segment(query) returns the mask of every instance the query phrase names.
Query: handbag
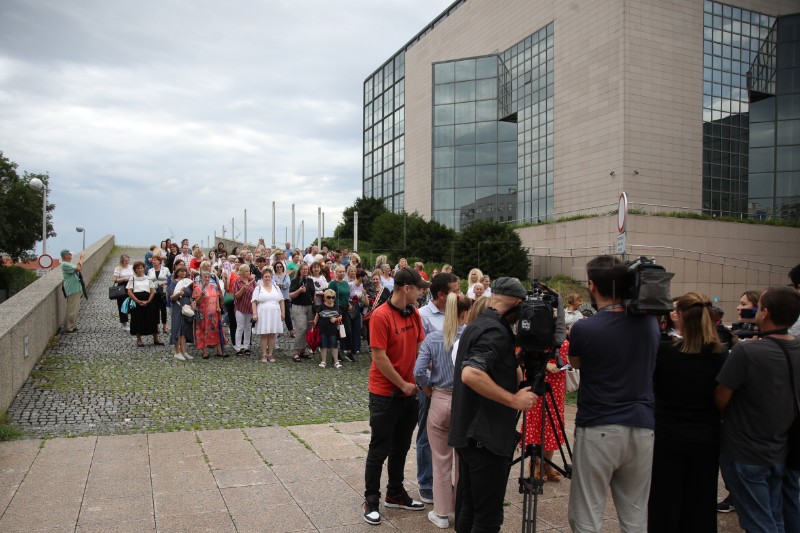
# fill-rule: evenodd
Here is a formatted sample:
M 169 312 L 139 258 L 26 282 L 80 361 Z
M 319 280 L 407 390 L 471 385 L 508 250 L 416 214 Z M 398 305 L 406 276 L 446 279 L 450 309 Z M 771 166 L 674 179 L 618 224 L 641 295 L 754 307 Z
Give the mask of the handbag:
M 800 469 L 800 407 L 794 381 L 794 377 L 793 366 L 787 350 L 778 340 L 768 336 L 764 338 L 774 341 L 779 346 L 785 355 L 789 372 L 789 376 L 794 402 L 794 411 L 795 417 L 793 422 L 787 432 L 787 442 L 788 452 L 785 464 L 787 469 L 794 470 Z
M 343 339 L 346 338 L 346 330 L 344 324 L 339 324 L 338 329 L 339 338 Z
M 115 285 L 110 286 L 108 290 L 108 297 L 112 300 L 127 297 L 127 288 L 123 285 L 113 284 Z
M 580 372 L 578 369 L 570 368 L 566 372 L 566 392 L 574 392 L 579 389 L 580 379 Z
M 182 306 L 181 310 L 181 314 L 186 317 L 188 318 L 192 318 L 195 316 L 195 312 L 193 308 L 192 308 L 190 304 L 186 304 Z

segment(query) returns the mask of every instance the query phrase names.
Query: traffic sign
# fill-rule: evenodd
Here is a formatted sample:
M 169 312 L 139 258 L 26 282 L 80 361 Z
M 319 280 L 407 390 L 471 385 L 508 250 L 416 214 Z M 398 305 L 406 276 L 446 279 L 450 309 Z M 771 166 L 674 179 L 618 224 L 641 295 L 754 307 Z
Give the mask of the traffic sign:
M 626 223 L 628 207 L 628 203 L 627 194 L 624 192 L 622 192 L 619 197 L 618 212 L 618 232 L 621 234 L 626 232 Z
M 43 269 L 50 269 L 54 262 L 52 257 L 48 254 L 41 254 L 38 258 L 38 265 Z

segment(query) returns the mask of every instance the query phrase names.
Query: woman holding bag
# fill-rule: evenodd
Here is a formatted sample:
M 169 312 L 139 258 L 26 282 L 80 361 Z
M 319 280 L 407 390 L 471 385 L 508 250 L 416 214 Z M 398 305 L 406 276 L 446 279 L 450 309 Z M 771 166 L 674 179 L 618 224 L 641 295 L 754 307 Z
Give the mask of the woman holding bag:
M 144 347 L 141 335 L 153 335 L 153 345 L 160 346 L 164 345 L 158 338 L 158 309 L 153 302 L 155 295 L 155 288 L 153 283 L 145 274 L 145 266 L 143 261 L 136 261 L 133 266 L 134 276 L 128 282 L 127 287 L 129 299 L 137 305 L 130 312 L 131 317 L 130 324 L 130 334 L 137 336 L 137 347 Z
M 161 255 L 157 254 L 150 258 L 153 266 L 147 273 L 147 277 L 152 281 L 155 287 L 156 296 L 154 304 L 160 312 L 160 316 L 163 332 L 167 334 L 167 300 L 166 287 L 170 276 L 170 272 L 168 268 L 163 265 L 163 259 Z
M 118 266 L 114 270 L 112 279 L 113 283 L 123 288 L 126 288 L 129 280 L 133 278 L 134 274 L 133 268 L 131 267 L 129 254 L 122 254 L 120 258 Z M 129 329 L 128 318 L 128 314 L 122 312 L 122 305 L 126 297 L 125 295 L 116 299 L 120 321 L 122 329 L 128 331 Z
M 203 359 L 208 359 L 207 346 L 216 347 L 218 358 L 223 356 L 220 344 L 219 324 L 220 318 L 220 299 L 217 285 L 211 282 L 211 272 L 203 271 L 200 276 L 200 283 L 196 283 L 192 295 L 194 300 L 193 305 L 195 309 L 194 335 L 196 348 L 201 350 Z
M 261 283 L 252 293 L 252 316 L 255 323 L 255 333 L 261 335 L 261 351 L 262 355 L 261 362 L 275 362 L 274 349 L 277 334 L 283 332 L 283 320 L 285 320 L 285 310 L 282 292 L 272 284 L 273 272 L 272 267 L 264 267 Z
M 187 342 L 187 338 L 193 341 L 193 323 L 192 319 L 183 315 L 182 310 L 184 305 L 191 305 L 192 283 L 188 278 L 188 271 L 182 264 L 177 267 L 169 289 L 170 299 L 172 303 L 171 310 L 171 323 L 170 342 L 175 348 L 174 359 L 181 361 L 190 360 L 194 358 L 189 355 L 186 346 Z

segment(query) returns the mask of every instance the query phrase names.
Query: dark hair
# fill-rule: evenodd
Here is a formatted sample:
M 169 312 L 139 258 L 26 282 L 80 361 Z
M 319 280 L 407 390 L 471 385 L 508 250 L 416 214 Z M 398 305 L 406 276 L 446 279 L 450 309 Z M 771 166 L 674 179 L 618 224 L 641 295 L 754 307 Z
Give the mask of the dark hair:
M 280 261 L 275 264 L 274 268 L 276 271 L 279 267 L 280 268 L 285 271 L 285 268 L 282 262 L 281 263 Z
M 796 290 L 790 287 L 784 286 L 773 286 L 768 288 L 762 293 L 759 304 L 760 308 L 764 309 L 768 309 L 773 323 L 779 327 L 790 327 L 797 321 L 800 314 L 800 293 Z
M 587 263 L 587 277 L 595 286 L 599 294 L 604 297 L 621 298 L 627 274 L 627 270 L 625 266 L 618 258 L 607 255 L 602 255 L 594 258 Z
M 788 275 L 792 283 L 796 289 L 800 289 L 800 264 L 791 269 Z
M 144 262 L 140 261 L 135 261 L 132 267 L 134 271 L 135 272 L 137 268 L 141 266 L 144 270 L 145 266 Z
M 459 280 L 453 273 L 440 273 L 433 277 L 431 281 L 430 291 L 432 299 L 437 299 L 439 292 L 449 293 L 449 285 Z
M 358 269 L 356 273 L 356 278 L 360 278 L 368 276 L 368 273 L 363 269 Z
M 173 273 L 173 276 L 177 276 L 179 274 L 177 273 L 183 272 L 187 274 L 188 277 L 188 271 L 185 266 L 178 266 Z

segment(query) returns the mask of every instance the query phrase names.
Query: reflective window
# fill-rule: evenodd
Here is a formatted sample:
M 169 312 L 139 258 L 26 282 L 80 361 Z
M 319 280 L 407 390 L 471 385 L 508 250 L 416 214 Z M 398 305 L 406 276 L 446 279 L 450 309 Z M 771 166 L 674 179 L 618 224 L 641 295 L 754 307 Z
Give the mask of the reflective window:
M 762 149 L 753 156 L 750 146 L 768 146 L 770 136 L 774 137 L 774 129 L 768 126 L 752 129 L 750 122 L 769 120 L 770 109 L 767 104 L 760 108 L 758 102 L 751 107 L 748 96 L 748 74 L 775 20 L 771 17 L 709 0 L 704 1 L 703 112 L 703 210 L 716 214 L 738 216 L 748 212 L 748 170 L 755 172 L 753 160 L 763 168 L 768 168 L 771 157 Z

